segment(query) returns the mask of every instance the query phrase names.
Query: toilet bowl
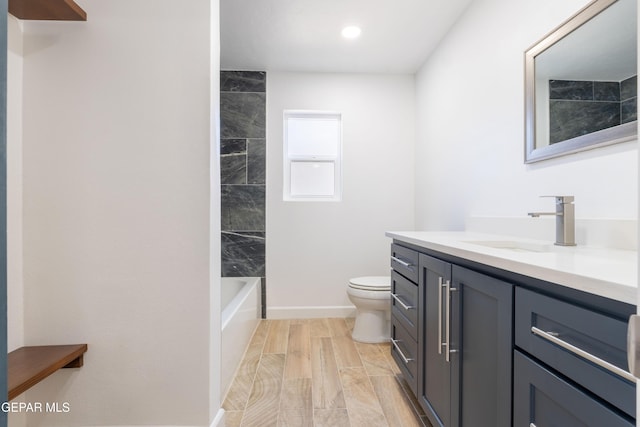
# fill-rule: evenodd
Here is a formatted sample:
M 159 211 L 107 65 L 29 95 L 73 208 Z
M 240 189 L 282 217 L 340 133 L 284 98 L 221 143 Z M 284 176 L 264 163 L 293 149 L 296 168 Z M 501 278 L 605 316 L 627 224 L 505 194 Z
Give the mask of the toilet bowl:
M 386 276 L 370 276 L 350 279 L 347 293 L 350 300 L 355 306 L 357 311 L 354 328 L 353 327 L 352 338 L 356 341 L 367 343 L 377 343 L 389 341 L 390 335 L 390 326 L 389 322 L 390 314 L 390 277 Z

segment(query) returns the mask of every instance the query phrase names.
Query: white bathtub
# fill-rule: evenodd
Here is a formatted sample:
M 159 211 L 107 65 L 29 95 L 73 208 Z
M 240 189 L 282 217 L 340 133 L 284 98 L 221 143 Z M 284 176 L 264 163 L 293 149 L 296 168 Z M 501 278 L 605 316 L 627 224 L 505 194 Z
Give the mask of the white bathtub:
M 261 279 L 257 277 L 239 277 L 235 278 L 221 278 L 221 323 L 222 327 L 221 336 L 221 385 L 222 397 L 226 394 L 252 336 L 260 320 L 260 287 Z

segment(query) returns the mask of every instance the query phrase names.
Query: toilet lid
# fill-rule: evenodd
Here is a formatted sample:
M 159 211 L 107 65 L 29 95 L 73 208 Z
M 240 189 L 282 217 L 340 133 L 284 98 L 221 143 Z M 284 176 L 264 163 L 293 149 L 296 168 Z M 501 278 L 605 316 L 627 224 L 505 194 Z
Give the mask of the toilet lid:
M 361 277 L 350 279 L 349 284 L 351 288 L 366 290 L 381 291 L 386 291 L 390 290 L 390 276 L 368 276 L 366 277 Z

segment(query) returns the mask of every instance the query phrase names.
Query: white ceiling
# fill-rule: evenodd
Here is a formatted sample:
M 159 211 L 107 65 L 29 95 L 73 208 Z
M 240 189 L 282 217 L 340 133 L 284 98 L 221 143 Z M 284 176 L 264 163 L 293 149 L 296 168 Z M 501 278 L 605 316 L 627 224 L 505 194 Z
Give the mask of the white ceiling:
M 276 71 L 402 73 L 412 73 L 416 71 L 439 41 L 472 0 L 250 0 L 220 0 L 221 37 L 221 67 L 226 70 L 259 70 Z M 356 40 L 344 40 L 339 33 L 345 25 L 359 25 L 362 29 L 362 35 Z

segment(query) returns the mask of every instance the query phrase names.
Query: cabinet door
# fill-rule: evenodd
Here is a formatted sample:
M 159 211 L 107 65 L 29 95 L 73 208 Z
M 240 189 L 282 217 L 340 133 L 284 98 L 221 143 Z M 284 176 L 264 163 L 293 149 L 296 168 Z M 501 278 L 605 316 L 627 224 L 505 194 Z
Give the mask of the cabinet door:
M 626 417 L 605 404 L 597 398 L 565 380 L 542 366 L 536 363 L 516 350 L 514 354 L 514 427 L 551 427 L 555 426 L 570 427 L 631 427 L 635 425 L 632 419 Z
M 480 426 L 507 427 L 511 426 L 511 398 L 513 307 L 513 285 L 509 283 L 454 265 L 452 271 L 452 331 L 451 348 L 454 356 L 458 361 L 459 371 L 452 372 L 452 400 L 460 401 L 459 425 L 466 427 Z M 459 381 L 455 378 L 459 374 Z
M 451 264 L 421 253 L 419 262 L 420 268 L 420 287 L 423 291 L 421 303 L 424 309 L 419 311 L 419 320 L 421 335 L 418 343 L 419 347 L 419 360 L 421 361 L 419 373 L 419 400 L 433 427 L 456 427 L 451 418 L 452 404 L 457 404 L 451 400 L 451 377 L 453 358 L 447 358 L 443 344 L 446 332 L 446 307 L 445 284 L 450 284 L 451 278 Z

